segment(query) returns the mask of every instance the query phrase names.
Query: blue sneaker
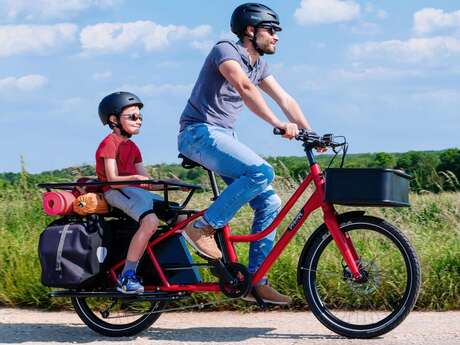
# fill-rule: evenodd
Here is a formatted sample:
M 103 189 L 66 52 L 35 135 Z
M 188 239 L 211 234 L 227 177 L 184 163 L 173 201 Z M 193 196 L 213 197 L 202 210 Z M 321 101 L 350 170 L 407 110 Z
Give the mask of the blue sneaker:
M 144 288 L 141 284 L 134 271 L 132 270 L 128 270 L 124 275 L 119 277 L 118 282 L 117 290 L 122 293 L 129 294 L 143 293 L 144 292 Z

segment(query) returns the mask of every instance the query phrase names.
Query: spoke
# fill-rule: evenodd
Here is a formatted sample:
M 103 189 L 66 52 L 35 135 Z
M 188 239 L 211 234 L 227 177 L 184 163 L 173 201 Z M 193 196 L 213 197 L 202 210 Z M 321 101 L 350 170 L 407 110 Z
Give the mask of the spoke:
M 108 302 L 100 301 L 100 299 L 93 300 L 89 298 L 85 300 L 85 301 L 89 308 L 93 310 L 94 314 L 99 316 L 102 311 L 108 312 L 108 316 L 104 318 L 101 314 L 103 320 L 111 320 L 116 322 L 119 324 L 123 323 L 121 319 L 135 318 L 136 317 L 148 314 L 150 314 L 155 310 L 156 306 L 151 303 L 147 302 L 142 303 L 137 301 L 132 303 L 127 302 L 119 300 L 112 301 Z M 95 307 L 91 307 L 91 305 L 95 305 Z
M 378 293 L 382 300 L 386 310 L 390 310 L 391 312 L 394 311 L 395 307 L 393 305 L 389 304 L 387 300 L 380 290 L 382 289 L 376 289 L 379 290 Z
M 313 272 L 326 275 L 327 276 L 338 276 L 342 277 L 343 276 L 342 272 L 338 273 L 337 272 L 333 272 L 313 270 L 309 269 L 305 267 L 301 267 L 302 270 Z

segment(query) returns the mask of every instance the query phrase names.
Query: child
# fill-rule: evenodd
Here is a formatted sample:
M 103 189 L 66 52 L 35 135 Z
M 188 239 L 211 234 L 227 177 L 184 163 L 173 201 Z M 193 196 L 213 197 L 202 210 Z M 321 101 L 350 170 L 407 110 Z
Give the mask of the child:
M 134 142 L 130 140 L 131 136 L 138 134 L 142 123 L 142 117 L 140 110 L 144 105 L 136 95 L 126 92 L 115 92 L 103 98 L 99 105 L 99 115 L 103 125 L 108 124 L 112 131 L 100 144 L 96 152 L 96 173 L 100 181 L 135 181 L 151 179 L 143 166 L 140 150 Z M 149 240 L 158 227 L 159 220 L 153 211 L 153 202 L 162 200 L 161 197 L 144 189 L 161 190 L 163 186 L 147 185 L 115 185 L 103 187 L 104 197 L 110 205 L 120 209 L 135 220 L 139 222 L 140 226 L 131 241 L 128 252 L 125 265 L 119 278 L 117 290 L 128 294 L 142 293 L 144 289 L 136 275 L 136 270 L 140 259 L 145 250 Z

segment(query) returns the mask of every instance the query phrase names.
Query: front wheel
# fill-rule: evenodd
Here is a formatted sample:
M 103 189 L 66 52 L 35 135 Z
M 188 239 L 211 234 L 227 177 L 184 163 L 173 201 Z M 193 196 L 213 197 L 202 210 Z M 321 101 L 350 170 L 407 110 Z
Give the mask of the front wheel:
M 314 315 L 329 329 L 343 336 L 354 338 L 372 338 L 388 332 L 401 323 L 412 309 L 416 301 L 420 286 L 420 265 L 414 249 L 406 237 L 400 230 L 380 218 L 362 216 L 340 224 L 340 229 L 350 237 L 359 257 L 359 265 L 363 278 L 358 281 L 354 279 L 332 237 L 325 226 L 321 227 L 313 234 L 306 250 L 306 255 L 299 264 L 300 274 L 304 294 Z
M 112 337 L 131 336 L 136 334 L 150 327 L 159 317 L 163 303 L 155 301 L 139 300 L 127 297 L 125 298 L 90 297 L 72 297 L 72 303 L 77 313 L 83 322 L 93 330 L 103 335 Z

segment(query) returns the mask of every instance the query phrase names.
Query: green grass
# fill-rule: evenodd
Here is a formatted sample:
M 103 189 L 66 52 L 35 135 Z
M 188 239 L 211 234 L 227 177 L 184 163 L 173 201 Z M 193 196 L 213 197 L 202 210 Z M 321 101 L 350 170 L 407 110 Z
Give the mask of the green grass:
M 460 193 L 446 193 L 434 194 L 429 193 L 419 195 L 411 194 L 412 208 L 366 208 L 368 214 L 382 217 L 402 229 L 414 245 L 421 261 L 422 273 L 422 287 L 416 308 L 427 310 L 448 310 L 460 308 Z M 48 297 L 49 289 L 42 286 L 40 282 L 40 268 L 37 252 L 37 244 L 40 233 L 53 218 L 47 216 L 43 213 L 41 205 L 41 191 L 24 187 L 8 187 L 0 189 L 0 305 L 19 307 L 29 306 L 50 309 L 69 308 L 69 299 L 52 299 Z M 299 255 L 308 237 L 322 222 L 320 213 L 315 211 L 269 272 L 269 277 L 274 287 L 292 296 L 294 301 L 291 308 L 300 310 L 306 308 L 302 293 L 296 283 L 296 272 Z M 251 223 L 252 213 L 248 207 L 244 207 L 230 224 L 236 233 L 247 233 Z M 189 208 L 200 209 L 209 205 L 210 193 L 203 193 L 195 195 Z M 286 201 L 293 189 L 292 183 L 280 180 L 275 186 L 282 199 Z M 247 303 L 236 301 L 222 307 L 243 310 L 254 308 Z M 246 265 L 248 248 L 246 244 L 237 245 L 238 256 Z M 200 294 L 193 297 L 195 301 L 204 302 L 223 298 L 209 294 Z M 289 215 L 279 229 L 284 229 L 300 207 L 299 204 Z M 327 290 L 337 288 L 342 282 L 333 280 L 325 282 Z M 340 213 L 349 209 L 344 207 L 337 207 Z M 204 272 L 205 278 L 210 278 L 209 274 Z

